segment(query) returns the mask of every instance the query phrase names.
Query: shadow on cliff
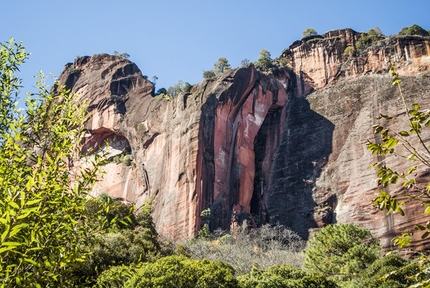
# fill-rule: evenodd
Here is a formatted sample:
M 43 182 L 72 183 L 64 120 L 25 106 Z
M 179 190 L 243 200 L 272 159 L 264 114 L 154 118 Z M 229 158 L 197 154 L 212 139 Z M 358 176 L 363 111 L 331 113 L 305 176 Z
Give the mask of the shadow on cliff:
M 322 168 L 326 165 L 328 158 L 332 151 L 332 139 L 334 124 L 311 109 L 308 101 L 303 97 L 293 97 L 288 103 L 286 120 L 284 131 L 275 156 L 270 177 L 269 188 L 266 198 L 267 211 L 270 224 L 278 222 L 288 227 L 305 239 L 309 238 L 309 229 L 319 226 L 314 216 L 315 208 L 322 203 L 316 203 L 313 197 L 313 188 Z M 333 214 L 326 217 L 332 223 L 336 221 Z

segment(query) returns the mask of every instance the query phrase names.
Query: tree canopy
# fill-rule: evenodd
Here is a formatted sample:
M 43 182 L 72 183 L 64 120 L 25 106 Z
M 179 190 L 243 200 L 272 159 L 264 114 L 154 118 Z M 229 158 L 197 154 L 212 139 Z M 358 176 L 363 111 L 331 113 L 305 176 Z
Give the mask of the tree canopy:
M 402 29 L 399 33 L 399 35 L 405 35 L 403 36 L 412 35 L 428 36 L 430 35 L 428 31 L 425 30 L 425 29 L 418 25 L 414 24 L 413 26 L 407 27 L 402 28 Z
M 79 144 L 83 136 L 85 116 L 84 103 L 76 104 L 72 93 L 56 83 L 54 92 L 47 91 L 42 74 L 36 85 L 38 92 L 38 99 L 27 98 L 25 113 L 21 113 L 16 107 L 15 100 L 21 81 L 16 77 L 15 73 L 28 56 L 22 44 L 16 44 L 12 38 L 8 43 L 0 43 L 0 120 L 0 239 L 0 270 L 1 286 L 6 287 L 22 286 L 29 287 L 56 287 L 69 285 L 73 277 L 71 273 L 74 267 L 83 262 L 88 252 L 78 250 L 80 244 L 90 230 L 83 216 L 84 202 L 101 168 L 100 155 L 96 154 L 90 158 L 80 155 Z M 75 169 L 73 160 L 89 163 L 89 169 Z
M 317 31 L 313 28 L 306 28 L 302 33 L 302 38 L 306 38 L 306 37 L 318 35 Z
M 303 266 L 304 270 L 310 273 L 321 273 L 330 279 L 341 281 L 348 281 L 356 274 L 363 270 L 376 260 L 381 257 L 381 248 L 379 244 L 379 240 L 373 237 L 370 231 L 364 229 L 355 224 L 334 224 L 326 226 L 316 233 L 308 243 L 308 247 L 305 251 L 305 261 Z
M 228 62 L 227 58 L 223 57 L 222 57 L 218 59 L 218 60 L 214 65 L 214 73 L 218 75 L 223 73 L 227 70 L 231 68 L 230 64 Z
M 264 49 L 262 49 L 259 54 L 260 54 L 259 58 L 258 59 L 255 63 L 255 66 L 260 69 L 263 70 L 267 70 L 271 68 L 273 66 L 272 61 L 271 54 L 268 50 Z

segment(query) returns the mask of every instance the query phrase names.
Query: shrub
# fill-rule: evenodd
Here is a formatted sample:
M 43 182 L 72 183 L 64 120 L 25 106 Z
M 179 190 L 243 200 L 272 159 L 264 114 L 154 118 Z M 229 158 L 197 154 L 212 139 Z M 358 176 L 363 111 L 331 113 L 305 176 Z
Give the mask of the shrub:
M 317 31 L 313 28 L 306 28 L 302 33 L 302 38 L 306 38 L 306 37 L 318 35 Z
M 291 65 L 290 61 L 286 58 L 280 58 L 278 61 L 280 66 L 283 67 L 287 67 L 291 66 Z
M 344 50 L 343 52 L 343 56 L 354 56 L 355 52 L 355 50 L 353 46 L 347 46 Z
M 135 264 L 148 261 L 153 261 L 161 257 L 161 248 L 152 218 L 150 213 L 151 209 L 150 203 L 146 203 L 137 213 L 134 213 L 134 206 L 123 203 L 108 196 L 103 201 L 100 198 L 88 200 L 85 206 L 85 215 L 88 215 L 89 225 L 95 227 L 102 227 L 101 231 L 93 237 L 89 239 L 81 246 L 81 250 L 93 251 L 78 268 L 74 270 L 74 275 L 79 275 L 80 281 L 78 284 L 83 285 L 93 284 L 103 271 L 107 270 L 114 266 Z
M 264 49 L 263 48 L 260 52 L 260 56 L 258 60 L 255 63 L 256 68 L 260 69 L 264 71 L 269 69 L 273 66 L 270 52 Z
M 304 247 L 304 243 L 298 235 L 280 225 L 276 226 L 264 225 L 258 229 L 247 232 L 247 229 L 241 230 L 233 236 L 229 234 L 212 235 L 210 242 L 202 239 L 193 239 L 185 244 L 193 258 L 200 259 L 209 259 L 214 261 L 218 260 L 227 262 L 233 267 L 238 274 L 244 274 L 249 272 L 254 264 L 260 268 L 265 269 L 278 264 L 287 264 L 299 267 L 303 261 L 301 251 Z
M 203 74 L 203 78 L 207 80 L 212 80 L 214 79 L 216 75 L 214 71 L 210 70 L 208 71 L 204 71 Z
M 158 260 L 154 263 L 144 263 L 129 280 L 125 283 L 124 287 L 136 288 L 143 287 L 150 287 L 169 288 L 174 287 L 178 288 L 211 287 L 237 287 L 237 281 L 234 276 L 235 273 L 233 268 L 224 262 L 205 260 L 194 260 L 186 258 L 182 256 L 168 256 Z
M 225 57 L 222 57 L 218 59 L 218 60 L 214 65 L 214 69 L 213 71 L 216 75 L 221 74 L 230 69 L 231 67 L 228 61 Z
M 321 273 L 329 278 L 338 281 L 347 281 L 351 280 L 359 273 L 366 268 L 381 256 L 381 249 L 378 239 L 374 238 L 368 230 L 362 228 L 355 224 L 335 224 L 326 226 L 316 233 L 308 243 L 308 247 L 305 251 L 305 261 L 302 268 L 307 272 L 312 273 Z
M 395 254 L 390 254 L 375 261 L 365 270 L 361 274 L 362 281 L 360 282 L 363 287 L 403 287 L 407 284 L 409 286 L 417 282 L 416 281 L 415 277 L 408 277 L 414 275 L 419 271 L 418 266 L 416 263 L 408 261 Z
M 97 288 L 122 288 L 127 281 L 132 277 L 135 270 L 132 266 L 127 266 L 123 265 L 121 266 L 114 266 L 102 272 L 98 278 L 96 284 L 92 287 Z
M 133 158 L 129 155 L 126 155 L 124 158 L 124 164 L 127 166 L 131 166 L 132 162 L 133 162 Z
M 261 270 L 254 268 L 252 270 L 249 274 L 243 275 L 238 277 L 239 287 L 243 288 L 266 287 L 306 287 L 306 288 L 311 287 L 318 288 L 322 287 L 331 288 L 338 287 L 333 281 L 326 279 L 323 275 L 317 274 L 308 274 L 298 268 L 287 265 L 277 265 L 265 270 Z
M 370 46 L 377 41 L 384 39 L 385 36 L 384 36 L 378 26 L 374 28 L 370 29 L 367 33 L 363 33 L 358 40 L 356 44 L 357 49 L 363 50 L 365 48 Z
M 429 32 L 424 29 L 418 25 L 415 24 L 409 27 L 404 27 L 399 33 L 399 35 L 405 35 L 403 36 L 410 35 L 430 36 Z

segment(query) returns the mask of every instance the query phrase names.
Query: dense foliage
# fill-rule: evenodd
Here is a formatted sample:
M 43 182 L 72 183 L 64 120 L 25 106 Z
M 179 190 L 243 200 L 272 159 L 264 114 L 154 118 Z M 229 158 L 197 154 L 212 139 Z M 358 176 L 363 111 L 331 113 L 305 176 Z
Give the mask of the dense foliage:
M 239 283 L 239 287 L 244 288 L 251 288 L 258 287 L 256 288 L 271 287 L 287 288 L 291 287 L 316 288 L 322 287 L 329 288 L 339 287 L 332 281 L 320 274 L 308 274 L 302 270 L 288 265 L 277 265 L 265 270 L 254 269 L 248 274 L 238 277 Z
M 305 252 L 305 261 L 303 267 L 305 271 L 312 273 L 321 273 L 331 279 L 338 281 L 349 281 L 356 277 L 356 275 L 366 268 L 376 260 L 381 257 L 381 248 L 379 244 L 379 240 L 373 237 L 370 232 L 354 224 L 333 224 L 325 227 L 312 237 Z
M 413 26 L 407 27 L 402 28 L 402 29 L 399 33 L 399 35 L 405 35 L 403 36 L 412 35 L 428 36 L 430 35 L 429 32 L 422 28 L 421 26 L 414 24 Z
M 137 288 L 158 287 L 162 288 L 179 287 L 177 288 L 212 287 L 237 287 L 237 281 L 234 275 L 234 269 L 229 265 L 221 261 L 195 260 L 189 259 L 183 256 L 167 256 L 153 263 L 147 263 L 140 266 L 136 271 L 135 275 L 125 283 L 124 287 Z
M 313 28 L 306 28 L 302 33 L 302 38 L 306 38 L 306 37 L 318 35 L 317 31 Z
M 0 49 L 1 58 L 0 69 L 1 82 L 0 93 L 0 210 L 0 277 L 2 287 L 24 286 L 29 287 L 55 287 L 69 285 L 73 281 L 72 268 L 81 265 L 89 251 L 83 251 L 78 248 L 91 230 L 83 216 L 85 198 L 96 180 L 100 165 L 98 154 L 91 159 L 87 158 L 80 158 L 81 163 L 90 162 L 89 169 L 76 170 L 72 162 L 79 157 L 79 143 L 83 134 L 84 112 L 84 103 L 77 105 L 73 101 L 73 95 L 62 87 L 56 87 L 55 93 L 48 93 L 42 79 L 37 83 L 38 99 L 27 99 L 26 115 L 21 114 L 15 107 L 15 99 L 21 82 L 14 74 L 27 57 L 23 46 L 10 39 L 9 43 L 1 44 Z
M 257 61 L 254 63 L 256 68 L 261 70 L 265 71 L 273 67 L 272 60 L 270 52 L 265 49 L 263 49 L 260 51 L 260 55 Z
M 121 267 L 148 261 L 153 261 L 161 257 L 161 248 L 152 218 L 150 214 L 151 209 L 149 202 L 137 211 L 134 211 L 134 206 L 123 203 L 102 194 L 98 198 L 89 200 L 85 204 L 84 214 L 87 218 L 89 225 L 100 228 L 99 231 L 86 241 L 87 244 L 80 249 L 91 251 L 92 253 L 86 257 L 85 262 L 80 265 L 75 271 L 75 275 L 80 275 L 80 283 L 90 284 L 95 282 L 98 276 L 105 270 L 112 269 L 115 271 Z
M 214 70 L 213 70 L 216 75 L 221 74 L 230 69 L 231 67 L 229 63 L 228 62 L 227 58 L 223 57 L 222 57 L 218 59 L 218 60 L 214 65 Z
M 363 33 L 358 40 L 356 44 L 357 49 L 361 50 L 365 49 L 370 46 L 376 42 L 385 38 L 385 37 L 379 27 L 375 27 L 367 31 L 367 33 Z

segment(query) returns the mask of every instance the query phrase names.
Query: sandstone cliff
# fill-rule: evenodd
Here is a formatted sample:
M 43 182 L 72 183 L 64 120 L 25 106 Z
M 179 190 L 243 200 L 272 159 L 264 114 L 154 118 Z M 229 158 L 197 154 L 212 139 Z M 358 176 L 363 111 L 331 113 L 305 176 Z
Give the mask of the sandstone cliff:
M 256 223 L 279 222 L 290 227 L 306 238 L 310 229 L 320 227 L 328 223 L 352 221 L 372 230 L 376 236 L 381 236 L 386 247 L 394 234 L 412 228 L 414 224 L 422 220 L 422 212 L 414 205 L 407 217 L 387 216 L 371 207 L 370 201 L 377 193 L 374 171 L 367 168 L 377 160 L 366 150 L 365 141 L 373 138 L 372 127 L 379 113 L 392 114 L 400 113 L 401 109 L 397 94 L 391 86 L 387 71 L 393 63 L 405 77 L 406 90 L 410 91 L 411 102 L 429 103 L 430 74 L 425 72 L 430 65 L 430 39 L 421 37 L 390 37 L 352 54 L 344 55 L 345 47 L 355 47 L 360 34 L 350 29 L 328 32 L 317 39 L 296 41 L 277 58 L 278 67 L 263 73 L 252 66 L 229 70 L 215 80 L 206 80 L 193 86 L 190 91 L 168 101 L 152 97 L 154 87 L 142 74 L 135 64 L 125 59 L 105 54 L 79 58 L 68 64 L 59 80 L 79 95 L 79 101 L 87 101 L 91 117 L 87 124 L 88 133 L 82 153 L 93 153 L 108 139 L 111 163 L 107 165 L 105 178 L 95 187 L 95 194 L 105 192 L 140 205 L 150 198 L 154 205 L 154 219 L 159 233 L 174 240 L 192 237 L 200 227 L 200 211 L 211 207 L 211 228 L 228 229 L 232 222 L 252 217 Z

